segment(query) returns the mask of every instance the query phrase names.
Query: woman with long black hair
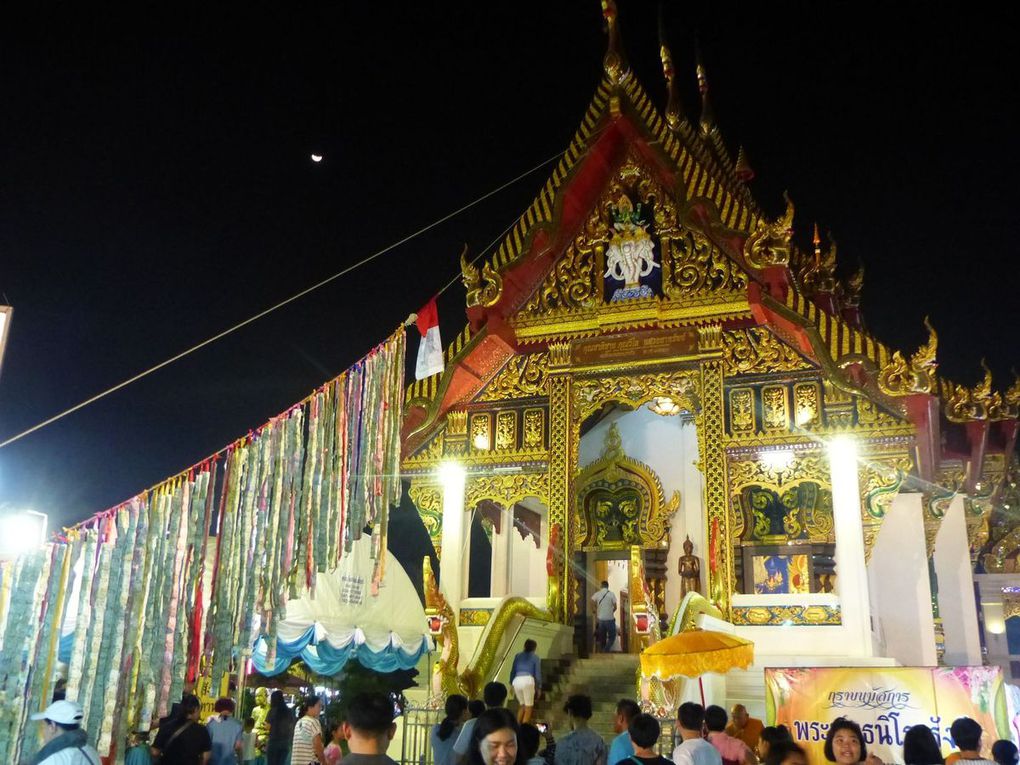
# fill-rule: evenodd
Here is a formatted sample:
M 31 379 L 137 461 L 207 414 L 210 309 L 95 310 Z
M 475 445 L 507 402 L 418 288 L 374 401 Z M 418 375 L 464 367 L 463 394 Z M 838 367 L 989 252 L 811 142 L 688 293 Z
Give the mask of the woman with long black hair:
M 430 741 L 435 765 L 454 765 L 453 754 L 453 746 L 464 722 L 467 718 L 468 710 L 468 701 L 465 696 L 457 694 L 450 694 L 445 703 L 445 719 L 433 726 L 430 735 Z
M 269 732 L 266 749 L 266 755 L 267 765 L 289 765 L 289 758 L 295 723 L 294 715 L 286 703 L 282 691 L 276 690 L 270 696 L 270 707 L 266 717 L 266 722 L 269 727 Z

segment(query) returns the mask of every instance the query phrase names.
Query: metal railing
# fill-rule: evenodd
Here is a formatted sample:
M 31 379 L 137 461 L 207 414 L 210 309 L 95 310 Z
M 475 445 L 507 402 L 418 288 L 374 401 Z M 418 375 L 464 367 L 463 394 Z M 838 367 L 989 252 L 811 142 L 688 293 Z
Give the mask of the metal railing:
M 445 715 L 444 709 L 416 708 L 410 706 L 404 709 L 403 719 L 400 757 L 399 762 L 403 765 L 431 765 L 434 761 L 431 745 L 431 730 L 437 723 L 441 722 Z

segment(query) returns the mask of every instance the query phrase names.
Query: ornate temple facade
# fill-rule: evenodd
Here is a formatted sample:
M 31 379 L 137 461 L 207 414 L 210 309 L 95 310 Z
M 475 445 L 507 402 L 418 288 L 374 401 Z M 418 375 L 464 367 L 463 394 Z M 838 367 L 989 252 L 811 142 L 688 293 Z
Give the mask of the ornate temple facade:
M 764 214 L 746 185 L 752 174 L 742 154 L 730 155 L 712 118 L 704 69 L 697 67 L 703 105 L 697 123 L 680 108 L 668 47 L 661 51 L 670 100 L 660 112 L 630 70 L 619 43 L 614 6 L 604 3 L 609 39 L 602 80 L 572 142 L 543 189 L 490 259 L 462 263 L 468 323 L 446 350 L 446 370 L 407 389 L 403 471 L 440 561 L 439 582 L 464 655 L 510 595 L 520 596 L 572 629 L 575 650 L 590 650 L 593 594 L 606 579 L 620 599 L 621 650 L 637 650 L 649 618 L 666 628 L 693 590 L 766 657 L 800 657 L 798 661 L 885 661 L 913 665 L 982 663 L 981 615 L 974 588 L 974 571 L 1002 575 L 1016 570 L 1020 533 L 1011 521 L 1020 384 L 996 392 L 990 373 L 972 389 L 938 375 L 936 331 L 920 349 L 893 349 L 864 329 L 859 306 L 863 273 L 837 280 L 835 243 L 797 246 L 794 203 L 776 220 Z

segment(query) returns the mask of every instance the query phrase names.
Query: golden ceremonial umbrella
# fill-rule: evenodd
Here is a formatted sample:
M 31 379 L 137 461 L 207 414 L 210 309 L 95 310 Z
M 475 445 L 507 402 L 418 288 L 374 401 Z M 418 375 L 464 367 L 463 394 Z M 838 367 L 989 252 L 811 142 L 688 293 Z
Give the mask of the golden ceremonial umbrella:
M 679 633 L 660 641 L 643 650 L 640 655 L 642 676 L 667 681 L 682 676 L 691 678 L 698 677 L 703 704 L 704 694 L 701 676 L 707 672 L 723 674 L 734 668 L 746 669 L 754 660 L 754 643 L 731 634 L 708 630 L 695 629 Z

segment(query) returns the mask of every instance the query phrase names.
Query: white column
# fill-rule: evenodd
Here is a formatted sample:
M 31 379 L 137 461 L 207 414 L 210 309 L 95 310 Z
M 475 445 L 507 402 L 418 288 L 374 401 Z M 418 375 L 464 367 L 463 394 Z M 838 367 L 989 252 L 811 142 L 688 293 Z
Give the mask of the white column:
M 937 533 L 934 550 L 934 562 L 938 584 L 939 609 L 945 631 L 945 647 L 944 662 L 948 665 L 981 665 L 982 659 L 974 589 L 973 570 L 971 564 L 963 497 L 957 496 L 950 504 Z
M 864 553 L 863 531 L 858 476 L 857 449 L 850 437 L 837 437 L 829 444 L 829 453 L 832 485 L 837 585 L 844 630 L 848 640 L 848 656 L 872 656 L 871 615 L 868 581 Z
M 512 511 L 500 508 L 500 530 L 499 534 L 493 527 L 492 544 L 492 553 L 490 575 L 490 597 L 502 597 L 508 593 L 509 584 L 508 567 L 510 563 L 510 554 L 512 515 Z
M 933 666 L 937 664 L 934 627 L 923 522 L 922 498 L 919 493 L 897 495 L 889 508 L 873 548 L 868 568 L 872 599 L 871 604 L 873 617 L 884 644 L 879 655 L 892 657 L 905 666 Z
M 467 553 L 468 541 L 464 503 L 466 474 L 463 467 L 455 463 L 446 463 L 440 467 L 439 477 L 443 490 L 443 514 L 440 569 L 440 585 L 457 619 L 459 619 L 460 604 L 465 592 L 465 580 L 468 567 Z

